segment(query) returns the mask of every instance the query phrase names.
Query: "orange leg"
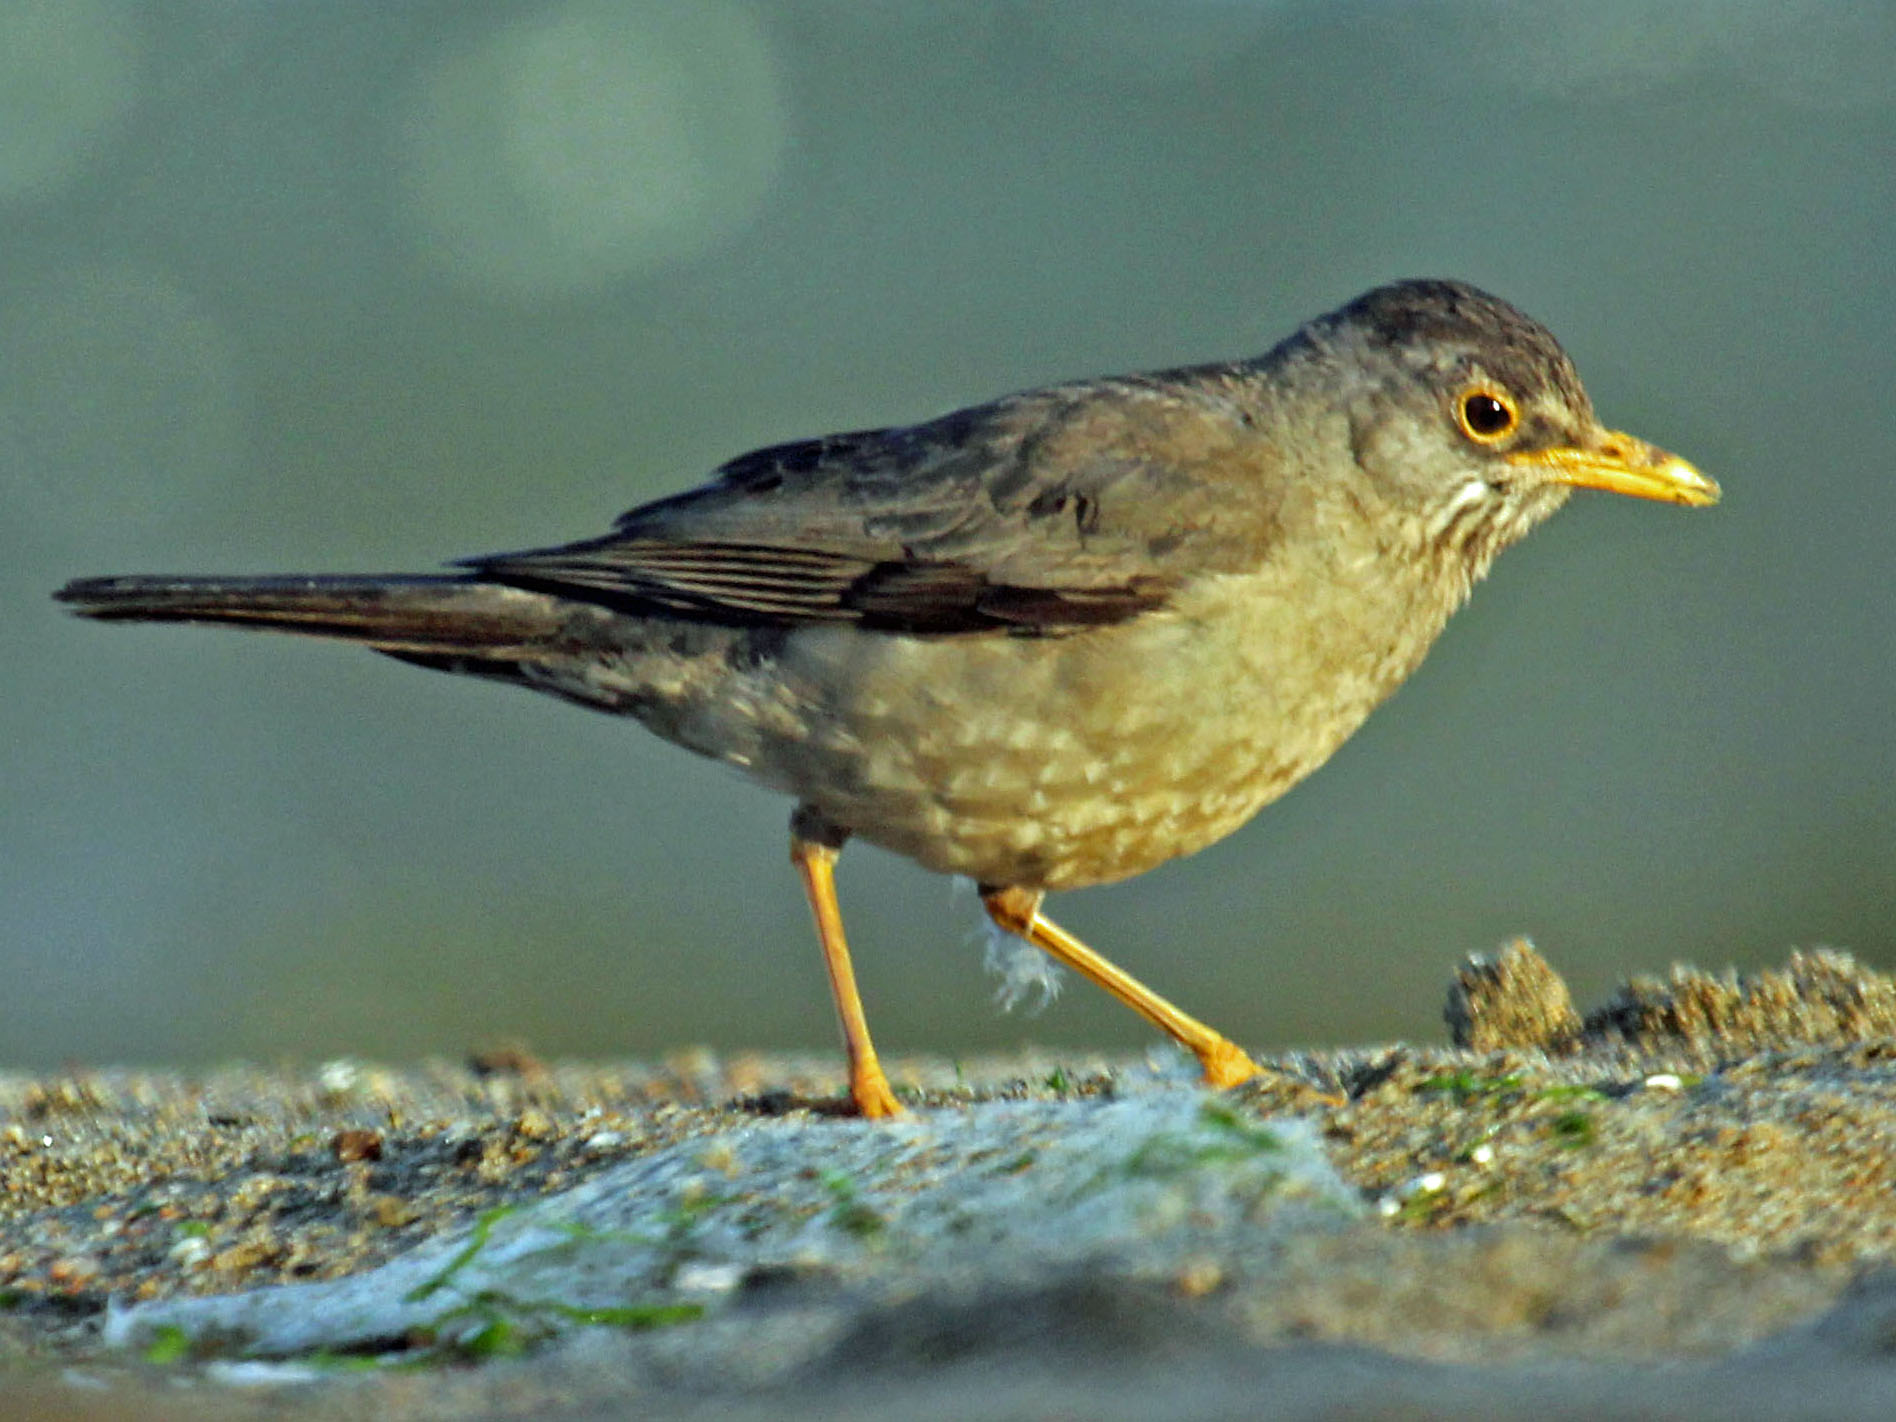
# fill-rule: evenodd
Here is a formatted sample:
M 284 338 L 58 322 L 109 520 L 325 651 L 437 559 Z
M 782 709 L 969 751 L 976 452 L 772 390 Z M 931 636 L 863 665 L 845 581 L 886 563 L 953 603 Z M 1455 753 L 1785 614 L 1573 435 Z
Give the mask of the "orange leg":
M 901 1114 L 904 1108 L 897 1101 L 879 1064 L 866 1022 L 849 955 L 834 883 L 834 866 L 847 833 L 830 826 L 810 811 L 800 808 L 792 819 L 791 858 L 801 878 L 818 933 L 846 1051 L 850 1094 L 860 1115 L 871 1119 Z
M 1221 1088 L 1235 1085 L 1259 1074 L 1261 1069 L 1235 1044 L 1158 995 L 1038 912 L 1042 894 L 1018 888 L 984 888 L 981 893 L 987 912 L 996 925 L 1028 941 L 1114 996 L 1191 1051 L 1199 1059 L 1207 1085 Z

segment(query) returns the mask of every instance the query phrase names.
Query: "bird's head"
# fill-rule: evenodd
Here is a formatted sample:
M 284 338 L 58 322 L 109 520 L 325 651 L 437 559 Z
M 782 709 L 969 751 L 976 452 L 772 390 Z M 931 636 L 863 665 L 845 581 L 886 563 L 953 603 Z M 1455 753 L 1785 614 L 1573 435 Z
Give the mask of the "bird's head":
M 1559 507 L 1574 488 L 1591 488 L 1698 507 L 1718 501 L 1719 486 L 1687 462 L 1643 440 L 1601 425 L 1569 357 L 1545 328 L 1507 303 L 1462 283 L 1420 279 L 1379 287 L 1309 326 L 1295 339 L 1318 379 L 1327 366 L 1343 406 L 1355 461 L 1381 502 L 1401 511 L 1408 534 L 1483 571 L 1491 558 Z

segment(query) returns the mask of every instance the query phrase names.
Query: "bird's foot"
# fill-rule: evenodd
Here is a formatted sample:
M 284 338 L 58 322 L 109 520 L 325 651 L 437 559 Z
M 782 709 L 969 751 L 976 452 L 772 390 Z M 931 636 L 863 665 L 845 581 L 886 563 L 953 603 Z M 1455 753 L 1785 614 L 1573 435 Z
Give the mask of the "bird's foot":
M 1214 1037 L 1211 1041 L 1194 1048 L 1203 1070 L 1203 1078 L 1206 1085 L 1218 1089 L 1234 1086 L 1258 1076 L 1263 1070 L 1245 1052 L 1224 1037 Z
M 906 1110 L 897 1099 L 879 1065 L 873 1058 L 866 1063 L 853 1064 L 850 1075 L 850 1094 L 858 1115 L 866 1119 L 882 1119 L 902 1115 Z

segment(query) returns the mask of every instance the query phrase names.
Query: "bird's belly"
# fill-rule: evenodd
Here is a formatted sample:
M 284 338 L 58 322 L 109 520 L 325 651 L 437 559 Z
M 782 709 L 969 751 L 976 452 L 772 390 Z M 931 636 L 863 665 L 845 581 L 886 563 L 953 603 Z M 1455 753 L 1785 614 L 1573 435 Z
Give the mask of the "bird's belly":
M 1061 890 L 1125 878 L 1225 837 L 1323 761 L 1407 670 L 1357 646 L 1307 644 L 1313 632 L 1265 601 L 1254 620 L 1164 614 L 1060 639 L 916 638 L 814 628 L 791 636 L 763 682 L 769 695 L 736 697 L 754 731 L 743 765 L 750 774 L 805 801 L 851 832 L 932 868 L 989 883 Z

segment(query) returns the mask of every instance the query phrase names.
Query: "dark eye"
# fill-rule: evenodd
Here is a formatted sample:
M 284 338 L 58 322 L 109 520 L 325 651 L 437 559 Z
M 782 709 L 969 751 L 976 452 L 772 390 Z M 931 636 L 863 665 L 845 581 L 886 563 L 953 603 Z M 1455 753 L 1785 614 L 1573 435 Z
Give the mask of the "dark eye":
M 1494 443 L 1512 432 L 1518 421 L 1517 411 L 1511 400 L 1502 392 L 1487 388 L 1476 388 L 1462 393 L 1456 407 L 1457 421 L 1464 434 L 1480 443 Z

